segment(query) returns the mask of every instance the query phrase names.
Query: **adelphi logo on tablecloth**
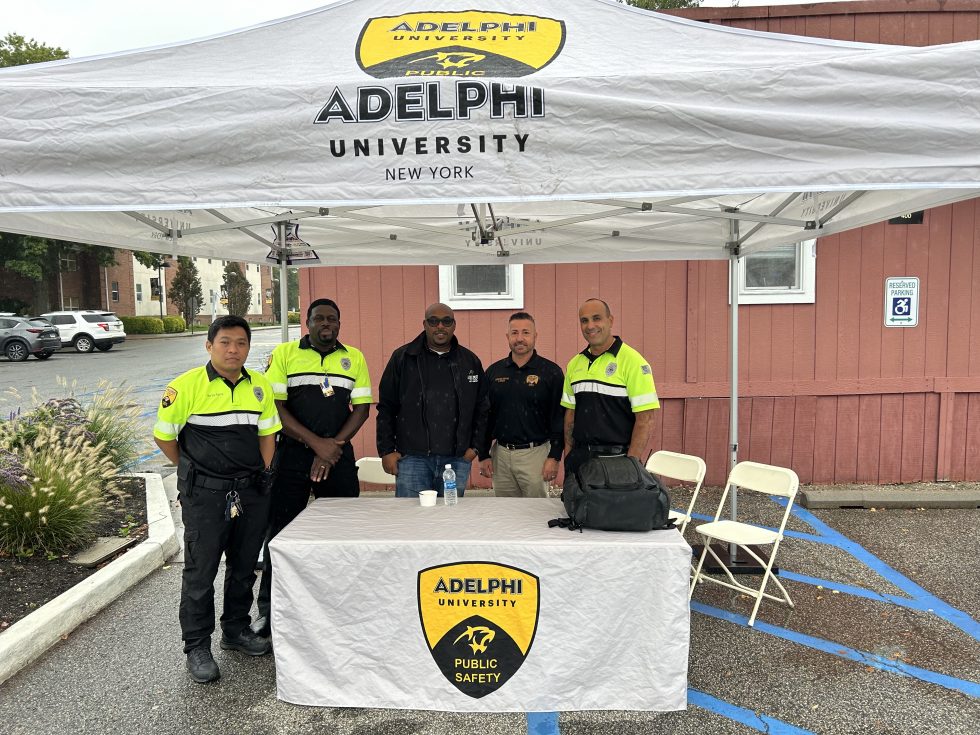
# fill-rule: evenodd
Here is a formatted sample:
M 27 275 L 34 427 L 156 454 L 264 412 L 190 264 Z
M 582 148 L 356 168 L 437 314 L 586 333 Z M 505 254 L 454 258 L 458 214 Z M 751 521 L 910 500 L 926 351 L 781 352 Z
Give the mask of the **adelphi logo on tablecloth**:
M 421 624 L 427 645 L 442 674 L 464 694 L 478 699 L 495 691 L 510 679 L 523 663 L 529 652 L 536 630 L 539 612 L 539 581 L 537 576 L 514 567 L 490 562 L 463 562 L 427 568 L 418 573 L 418 601 Z
M 377 78 L 408 76 L 515 77 L 527 75 L 544 67 L 560 53 L 565 37 L 565 27 L 562 21 L 531 15 L 517 15 L 499 12 L 470 10 L 459 12 L 416 12 L 393 16 L 373 18 L 367 21 L 357 42 L 356 59 L 364 71 Z

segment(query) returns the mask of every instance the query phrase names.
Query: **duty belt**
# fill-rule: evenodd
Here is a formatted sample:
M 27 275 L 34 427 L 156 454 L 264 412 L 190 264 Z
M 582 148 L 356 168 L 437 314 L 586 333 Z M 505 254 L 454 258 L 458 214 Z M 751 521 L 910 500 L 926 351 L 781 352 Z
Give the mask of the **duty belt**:
M 255 484 L 255 476 L 251 475 L 237 478 L 220 478 L 201 475 L 197 474 L 194 478 L 193 486 L 195 487 L 224 492 L 241 490 L 251 487 Z
M 593 445 L 591 444 L 586 446 L 590 453 L 594 455 L 620 455 L 624 454 L 628 451 L 628 447 L 623 445 Z

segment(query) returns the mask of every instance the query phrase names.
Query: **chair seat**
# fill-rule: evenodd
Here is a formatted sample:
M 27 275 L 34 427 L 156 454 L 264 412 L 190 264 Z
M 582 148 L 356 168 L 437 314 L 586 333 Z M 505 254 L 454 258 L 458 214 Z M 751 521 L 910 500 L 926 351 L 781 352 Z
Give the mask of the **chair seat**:
M 684 512 L 673 510 L 669 510 L 669 519 L 676 520 L 690 520 L 690 516 Z
M 731 543 L 746 545 L 771 544 L 775 542 L 779 536 L 777 532 L 752 525 L 729 520 L 721 520 L 700 525 L 695 528 L 696 532 L 709 538 Z

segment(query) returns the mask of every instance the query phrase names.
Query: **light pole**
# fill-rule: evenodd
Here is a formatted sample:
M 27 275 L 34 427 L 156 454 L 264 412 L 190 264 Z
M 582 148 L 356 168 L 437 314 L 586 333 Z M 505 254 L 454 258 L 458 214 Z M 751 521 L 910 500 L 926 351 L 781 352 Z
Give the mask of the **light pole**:
M 162 257 L 158 261 L 158 267 L 157 265 L 158 274 L 159 304 L 161 321 L 164 317 L 164 302 L 165 294 L 163 269 L 171 267 L 169 262 L 165 261 Z

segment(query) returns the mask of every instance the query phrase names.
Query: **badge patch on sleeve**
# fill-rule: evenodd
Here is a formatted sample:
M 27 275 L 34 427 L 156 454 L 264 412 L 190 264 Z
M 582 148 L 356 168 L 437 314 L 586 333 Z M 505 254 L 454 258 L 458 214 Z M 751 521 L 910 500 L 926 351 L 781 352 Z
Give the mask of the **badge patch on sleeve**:
M 641 373 L 645 375 L 649 375 L 653 373 L 652 372 L 650 366 L 646 364 L 645 364 L 641 366 Z
M 537 576 L 518 568 L 491 562 L 465 562 L 432 567 L 418 572 L 419 610 L 425 641 L 440 671 L 462 694 L 478 699 L 497 690 L 507 682 L 520 667 L 528 655 L 535 635 L 539 614 L 539 581 Z
M 164 408 L 171 406 L 175 401 L 177 397 L 178 393 L 173 387 L 169 386 L 166 389 L 161 401 L 161 406 Z

